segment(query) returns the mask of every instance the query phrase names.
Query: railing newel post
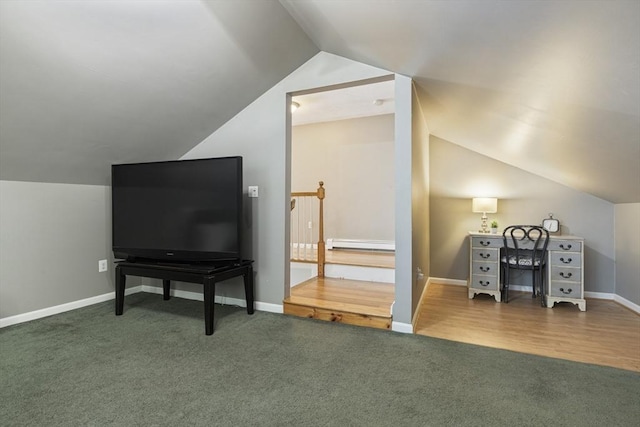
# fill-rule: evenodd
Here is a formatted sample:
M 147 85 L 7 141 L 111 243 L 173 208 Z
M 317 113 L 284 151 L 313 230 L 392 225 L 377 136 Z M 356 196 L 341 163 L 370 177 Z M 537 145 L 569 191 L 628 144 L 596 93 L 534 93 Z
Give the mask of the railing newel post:
M 306 198 L 313 197 L 317 197 L 319 204 L 318 232 L 317 255 L 318 277 L 324 277 L 325 253 L 324 231 L 323 204 L 325 196 L 324 182 L 319 180 L 319 188 L 314 192 L 291 192 L 290 210 L 293 214 L 293 209 L 297 209 L 295 223 L 291 222 L 291 236 L 294 236 L 293 231 L 295 229 L 298 242 L 296 250 L 291 246 L 291 254 L 296 253 L 298 259 L 302 259 L 300 255 L 301 251 L 300 245 L 304 244 L 304 248 L 302 251 L 305 260 L 309 259 L 307 252 L 306 225 L 301 224 L 300 217 L 300 210 L 306 211 Z M 313 255 L 313 237 L 312 235 L 307 243 L 311 246 L 310 251 Z M 310 206 L 308 211 L 312 212 L 314 206 Z M 310 218 L 313 219 L 313 213 Z M 304 236 L 303 240 L 300 236 Z
M 318 190 L 317 190 L 319 202 L 319 228 L 318 247 L 317 251 L 318 265 L 318 277 L 324 277 L 325 253 L 324 231 L 323 216 L 323 203 L 325 196 L 324 182 L 320 180 Z

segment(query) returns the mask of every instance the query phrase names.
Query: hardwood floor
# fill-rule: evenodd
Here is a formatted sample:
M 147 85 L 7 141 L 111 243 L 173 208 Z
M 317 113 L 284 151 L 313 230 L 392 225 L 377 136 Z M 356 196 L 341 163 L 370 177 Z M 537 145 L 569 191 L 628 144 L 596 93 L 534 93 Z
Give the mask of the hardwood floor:
M 496 303 L 493 297 L 486 295 L 476 295 L 474 299 L 468 299 L 466 287 L 431 283 L 416 313 L 414 333 L 422 335 L 525 353 L 614 367 L 640 372 L 640 315 L 610 300 L 587 299 L 587 312 L 580 312 L 575 305 L 566 303 L 557 304 L 551 309 L 544 308 L 527 293 L 511 292 L 509 304 Z M 291 297 L 285 300 L 285 313 L 300 316 L 386 329 L 391 325 L 390 307 L 394 300 L 394 285 L 326 278 L 322 280 L 311 280 L 292 288 Z M 395 260 L 393 253 L 380 253 L 361 251 L 326 251 L 331 263 L 368 265 L 392 268 Z
M 594 299 L 587 299 L 587 312 L 580 312 L 574 304 L 557 304 L 551 309 L 541 307 L 538 300 L 532 300 L 530 293 L 510 292 L 510 303 L 496 303 L 492 296 L 478 295 L 473 299 L 467 299 L 467 287 L 447 285 L 430 284 L 419 308 L 414 330 L 416 334 L 520 352 L 620 368 L 640 372 L 640 316 L 613 301 Z

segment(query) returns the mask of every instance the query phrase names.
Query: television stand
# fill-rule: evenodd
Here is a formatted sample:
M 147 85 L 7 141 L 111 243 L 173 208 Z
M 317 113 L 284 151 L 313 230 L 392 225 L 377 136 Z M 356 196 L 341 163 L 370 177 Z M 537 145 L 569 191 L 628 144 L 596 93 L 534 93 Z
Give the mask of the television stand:
M 214 265 L 198 264 L 160 264 L 149 262 L 139 262 L 121 261 L 116 263 L 116 293 L 115 312 L 117 316 L 123 314 L 126 275 L 163 279 L 163 300 L 170 300 L 170 280 L 202 284 L 204 288 L 204 305 L 205 331 L 206 335 L 213 335 L 215 283 L 243 275 L 244 279 L 245 295 L 248 314 L 254 314 L 253 275 L 253 260 L 238 260 L 222 264 L 218 263 Z

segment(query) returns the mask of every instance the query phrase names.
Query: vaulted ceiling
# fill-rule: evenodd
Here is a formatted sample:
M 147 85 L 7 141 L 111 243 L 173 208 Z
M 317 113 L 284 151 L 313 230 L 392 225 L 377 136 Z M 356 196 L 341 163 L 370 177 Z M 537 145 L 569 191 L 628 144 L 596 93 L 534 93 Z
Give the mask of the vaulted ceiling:
M 278 1 L 171 1 L 140 0 L 40 1 L 0 0 L 0 178 L 10 180 L 95 184 L 108 184 L 111 163 L 178 159 L 244 108 L 319 51 Z
M 385 0 L 177 1 L 32 1 L 4 0 L 0 2 L 0 179 L 105 184 L 110 163 L 178 158 L 320 50 L 413 77 L 430 133 L 453 143 L 615 203 L 640 202 L 640 2 L 633 0 L 572 1 L 432 0 Z

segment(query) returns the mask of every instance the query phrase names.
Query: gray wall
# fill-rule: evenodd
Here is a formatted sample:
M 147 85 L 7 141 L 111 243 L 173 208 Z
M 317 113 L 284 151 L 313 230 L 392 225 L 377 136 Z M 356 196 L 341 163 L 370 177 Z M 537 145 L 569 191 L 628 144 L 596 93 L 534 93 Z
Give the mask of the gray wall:
M 192 148 L 263 93 L 318 52 L 318 48 L 277 1 L 4 1 L 0 2 L 0 95 L 1 134 L 0 180 L 110 185 L 110 164 L 176 159 Z
M 635 203 L 631 204 L 615 204 L 616 273 L 616 294 L 640 306 L 640 203 Z
M 0 181 L 0 318 L 12 316 L 109 293 L 114 291 L 113 264 L 109 261 L 109 272 L 98 274 L 98 259 L 112 260 L 111 239 L 110 187 L 102 186 L 66 184 L 53 184 L 7 181 Z
M 480 214 L 471 213 L 471 197 L 498 197 L 498 213 L 488 215 L 490 220 L 497 219 L 501 229 L 510 224 L 519 223 L 539 224 L 551 211 L 560 221 L 563 233 L 585 237 L 585 291 L 611 293 L 615 292 L 614 277 L 614 205 L 608 202 L 471 151 L 436 137 L 432 136 L 430 140 L 431 216 L 431 277 L 466 280 L 468 276 L 468 250 L 467 231 L 479 229 L 480 223 Z
M 326 53 L 321 52 L 260 97 L 182 158 L 199 158 L 229 155 L 241 155 L 244 159 L 244 185 L 259 185 L 259 198 L 249 199 L 247 216 L 251 219 L 246 231 L 253 252 L 247 255 L 255 260 L 256 279 L 255 284 L 256 300 L 265 303 L 281 305 L 284 297 L 289 291 L 289 251 L 290 149 L 288 137 L 290 118 L 287 97 L 288 93 L 388 75 L 385 71 Z M 243 298 L 242 287 L 230 282 L 217 287 L 216 295 Z
M 325 238 L 394 240 L 394 195 L 395 191 L 394 170 L 394 114 L 383 115 L 297 126 L 292 128 L 291 188 L 293 192 L 312 191 L 316 189 L 319 181 L 323 181 L 326 194 L 324 209 Z

